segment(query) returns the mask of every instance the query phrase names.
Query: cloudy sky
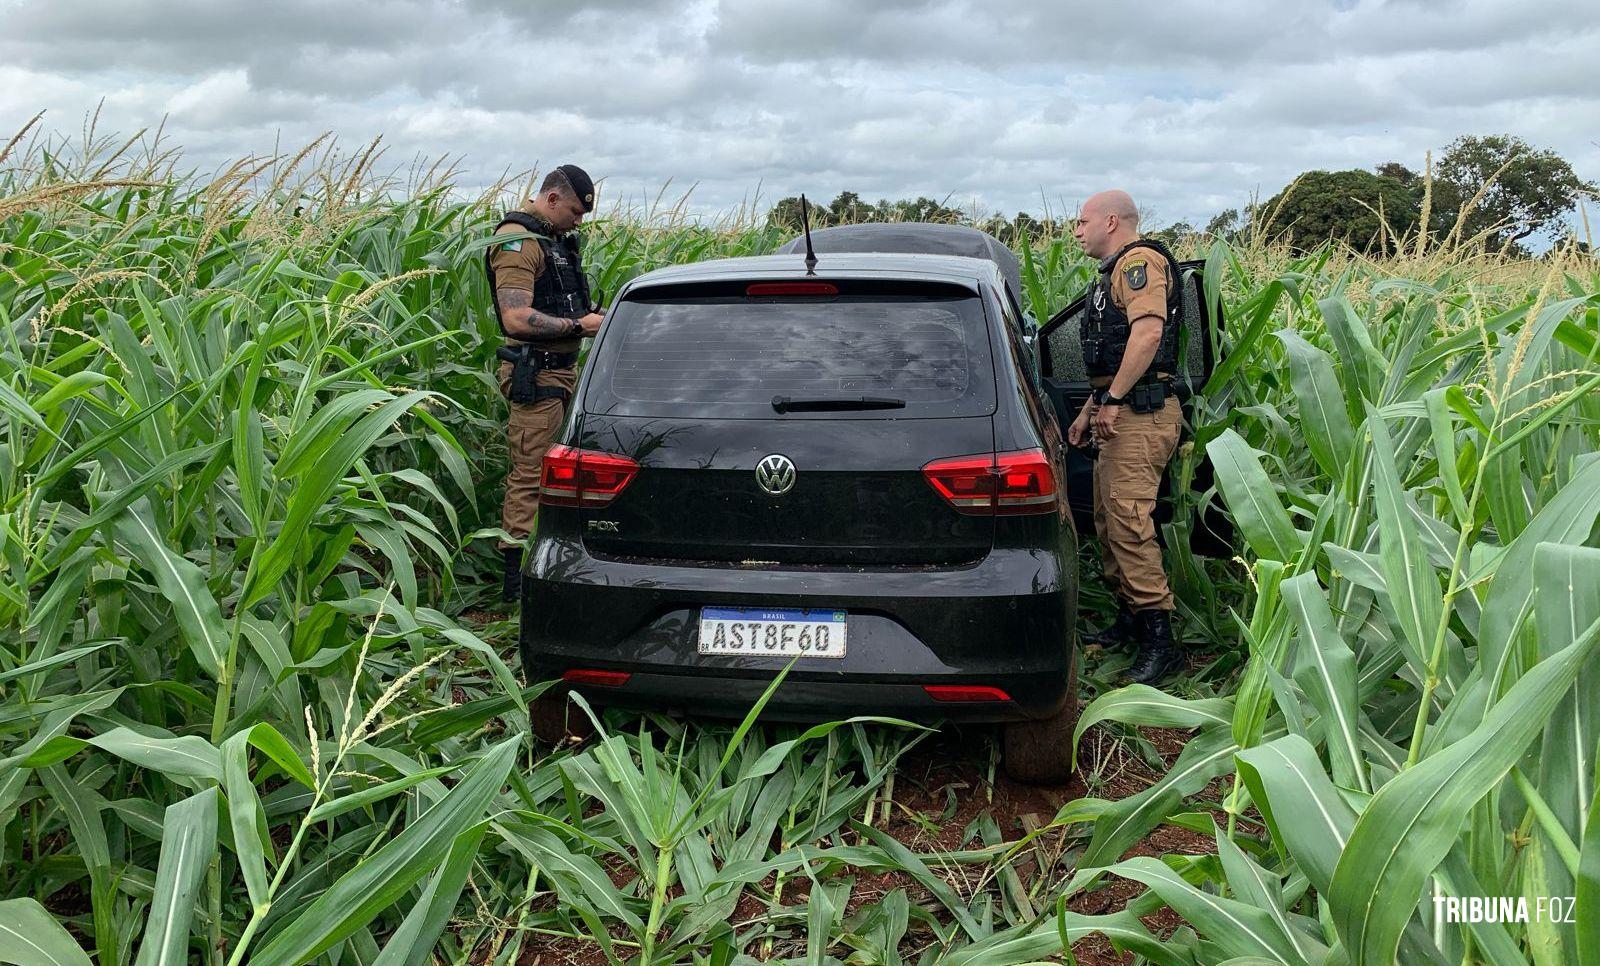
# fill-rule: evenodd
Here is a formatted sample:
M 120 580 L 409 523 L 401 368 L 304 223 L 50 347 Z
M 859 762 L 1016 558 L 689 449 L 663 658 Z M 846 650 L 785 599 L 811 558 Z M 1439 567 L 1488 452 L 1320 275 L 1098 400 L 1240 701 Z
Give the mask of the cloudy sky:
M 1600 180 L 1600 23 L 1590 0 L 1184 0 L 1138 4 L 1037 0 L 585 0 L 252 0 L 0 0 L 0 143 L 41 108 L 51 129 L 71 133 L 103 97 L 102 126 L 130 132 L 162 123 L 190 166 L 207 171 L 239 155 L 296 148 L 329 129 L 350 149 L 381 133 L 391 168 L 420 156 L 458 155 L 465 184 L 487 185 L 506 172 L 576 161 L 602 180 L 604 200 L 689 196 L 700 213 L 804 191 L 824 201 L 847 188 L 868 198 L 928 195 L 989 211 L 1066 210 L 1098 187 L 1124 186 L 1163 224 L 1181 219 L 1202 224 L 1215 212 L 1276 191 L 1302 169 L 1368 167 L 1393 158 L 1420 168 L 1425 154 L 1462 134 L 1511 133 L 1564 154 L 1583 178 Z

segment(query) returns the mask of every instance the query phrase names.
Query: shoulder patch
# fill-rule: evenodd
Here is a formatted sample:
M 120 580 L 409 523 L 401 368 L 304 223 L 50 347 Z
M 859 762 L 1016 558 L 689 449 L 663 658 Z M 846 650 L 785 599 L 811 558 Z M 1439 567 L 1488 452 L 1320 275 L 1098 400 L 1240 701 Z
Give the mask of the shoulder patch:
M 505 243 L 500 246 L 503 251 L 518 252 L 522 249 L 523 243 L 521 239 Z
M 1148 282 L 1147 263 L 1143 260 L 1136 260 L 1126 264 L 1124 268 L 1124 274 L 1130 288 L 1134 290 L 1141 290 Z

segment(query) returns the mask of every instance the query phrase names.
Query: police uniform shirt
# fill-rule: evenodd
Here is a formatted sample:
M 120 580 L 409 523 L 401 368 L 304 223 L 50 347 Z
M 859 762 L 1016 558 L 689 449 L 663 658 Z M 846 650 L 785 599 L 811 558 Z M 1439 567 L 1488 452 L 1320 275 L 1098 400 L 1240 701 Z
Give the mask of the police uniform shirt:
M 535 283 L 545 272 L 545 255 L 537 239 L 524 238 L 495 246 L 491 258 L 496 288 L 533 292 Z M 539 373 L 535 384 L 574 390 L 576 381 L 574 370 L 546 370 Z M 567 353 L 579 351 L 582 339 L 573 337 L 539 341 L 535 346 L 544 351 Z M 503 394 L 508 392 L 510 363 L 502 363 L 500 374 Z M 515 224 L 505 224 L 495 234 L 524 233 L 525 229 Z M 529 214 L 536 214 L 531 201 L 525 203 L 521 210 Z M 520 342 L 507 338 L 507 344 L 516 345 Z
M 491 257 L 497 288 L 533 291 L 535 282 L 544 272 L 545 260 L 542 248 L 536 239 L 526 238 L 497 245 Z M 499 227 L 496 234 L 522 233 L 526 230 L 512 222 Z M 526 202 L 522 208 L 523 213 L 536 215 L 532 202 Z
M 1123 253 L 1116 263 L 1111 275 L 1112 296 L 1117 305 L 1122 308 L 1131 326 L 1144 318 L 1153 317 L 1162 324 L 1166 324 L 1169 282 L 1165 258 L 1151 248 L 1136 247 Z
M 536 281 L 544 275 L 546 261 L 542 246 L 537 239 L 524 238 L 496 245 L 491 255 L 491 263 L 494 270 L 495 284 L 498 289 L 513 289 L 533 293 Z M 540 341 L 537 347 L 543 350 L 562 353 L 579 351 L 582 339 L 575 337 Z M 498 229 L 495 234 L 508 234 L 525 233 L 526 228 L 509 222 Z M 525 213 L 537 216 L 531 200 L 520 209 Z M 544 385 L 548 381 L 542 373 L 539 384 Z M 518 344 L 513 340 L 507 339 L 508 344 Z

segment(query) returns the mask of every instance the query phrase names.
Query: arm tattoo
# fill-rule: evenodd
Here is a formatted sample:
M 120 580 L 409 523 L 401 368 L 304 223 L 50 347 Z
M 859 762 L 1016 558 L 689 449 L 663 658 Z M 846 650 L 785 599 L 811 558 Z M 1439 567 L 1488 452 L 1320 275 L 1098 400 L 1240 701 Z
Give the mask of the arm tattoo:
M 528 290 L 508 288 L 496 289 L 496 296 L 502 312 L 518 308 L 531 308 L 532 302 L 532 292 Z
M 526 324 L 533 330 L 530 338 L 539 339 L 559 338 L 571 334 L 573 320 L 550 315 L 536 311 L 531 311 Z
M 496 291 L 496 297 L 502 313 L 507 314 L 516 309 L 528 309 L 529 313 L 525 323 L 532 331 L 520 338 L 532 340 L 558 338 L 571 334 L 572 320 L 550 315 L 532 309 L 532 292 L 521 289 L 502 288 Z

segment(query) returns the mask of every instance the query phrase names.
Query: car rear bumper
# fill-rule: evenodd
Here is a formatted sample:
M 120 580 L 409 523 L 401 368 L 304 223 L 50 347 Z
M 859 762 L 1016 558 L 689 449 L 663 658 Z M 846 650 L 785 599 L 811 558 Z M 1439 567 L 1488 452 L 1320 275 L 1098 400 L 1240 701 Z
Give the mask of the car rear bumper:
M 802 568 L 750 567 L 599 559 L 567 537 L 541 536 L 530 555 L 524 585 L 521 637 L 524 665 L 533 681 L 554 678 L 574 669 L 622 671 L 630 675 L 620 687 L 580 686 L 590 702 L 722 716 L 742 716 L 789 661 L 784 657 L 707 655 L 697 653 L 699 611 L 702 606 L 836 609 L 848 611 L 848 644 L 843 658 L 801 658 L 764 712 L 772 719 L 821 720 L 859 714 L 972 721 L 1007 721 L 1050 716 L 1068 699 L 1077 583 L 1072 558 L 1039 550 L 997 549 L 976 565 L 952 568 Z M 1009 701 L 936 702 L 924 685 L 979 684 L 1004 690 Z

